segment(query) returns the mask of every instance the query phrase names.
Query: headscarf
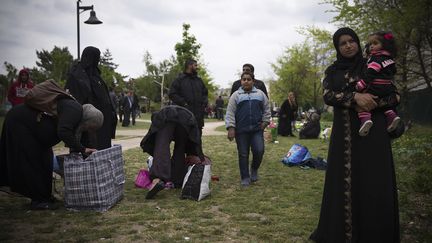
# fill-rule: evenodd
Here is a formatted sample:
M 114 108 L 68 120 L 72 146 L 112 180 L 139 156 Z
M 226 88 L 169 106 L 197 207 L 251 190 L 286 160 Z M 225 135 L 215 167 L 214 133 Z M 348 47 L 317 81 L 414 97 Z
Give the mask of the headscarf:
M 83 50 L 80 62 L 82 67 L 84 68 L 87 73 L 87 74 L 91 75 L 100 74 L 100 70 L 99 70 L 98 66 L 100 59 L 100 50 L 97 48 L 92 46 L 88 46 Z
M 335 48 L 337 52 L 337 60 L 329 67 L 328 71 L 332 71 L 332 69 L 343 70 L 348 70 L 349 77 L 356 77 L 360 76 L 362 72 L 365 65 L 365 60 L 362 55 L 362 52 L 360 43 L 359 38 L 355 32 L 351 29 L 347 27 L 344 27 L 339 29 L 334 33 L 333 38 L 333 43 Z M 358 45 L 358 52 L 354 57 L 350 58 L 343 57 L 339 50 L 339 40 L 342 35 L 347 35 L 351 36 Z
M 78 142 L 81 138 L 82 132 L 86 131 L 90 132 L 90 131 L 94 132 L 95 131 L 101 127 L 103 123 L 104 117 L 101 111 L 96 108 L 91 104 L 86 104 L 82 105 L 82 117 L 79 125 L 76 131 L 76 135 Z
M 30 73 L 28 69 L 26 68 L 24 68 L 20 70 L 18 75 L 17 80 L 19 83 L 23 83 L 21 77 L 22 74 L 27 74 L 28 78 L 26 82 L 26 83 L 30 83 L 33 81 L 30 78 Z

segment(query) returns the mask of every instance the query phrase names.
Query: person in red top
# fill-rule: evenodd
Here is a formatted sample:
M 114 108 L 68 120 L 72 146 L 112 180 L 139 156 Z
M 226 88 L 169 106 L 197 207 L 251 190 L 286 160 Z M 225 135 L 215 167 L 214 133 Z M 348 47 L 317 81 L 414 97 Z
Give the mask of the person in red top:
M 28 92 L 29 90 L 33 88 L 34 84 L 30 78 L 29 72 L 28 69 L 23 68 L 25 69 L 20 70 L 18 77 L 12 84 L 8 92 L 8 99 L 11 103 L 13 107 L 24 102 L 24 97 Z

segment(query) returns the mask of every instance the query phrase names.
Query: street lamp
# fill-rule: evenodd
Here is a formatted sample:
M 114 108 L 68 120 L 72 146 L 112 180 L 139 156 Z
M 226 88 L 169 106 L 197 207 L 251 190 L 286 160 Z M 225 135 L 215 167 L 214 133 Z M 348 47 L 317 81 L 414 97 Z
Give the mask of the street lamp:
M 84 12 L 88 10 L 91 10 L 89 19 L 83 23 L 90 24 L 102 24 L 102 21 L 98 20 L 100 19 L 97 19 L 95 11 L 93 9 L 93 5 L 89 6 L 80 6 L 80 4 L 81 0 L 77 0 L 77 51 L 78 61 L 80 58 L 80 20 L 79 15 Z M 82 10 L 81 12 L 79 11 Z

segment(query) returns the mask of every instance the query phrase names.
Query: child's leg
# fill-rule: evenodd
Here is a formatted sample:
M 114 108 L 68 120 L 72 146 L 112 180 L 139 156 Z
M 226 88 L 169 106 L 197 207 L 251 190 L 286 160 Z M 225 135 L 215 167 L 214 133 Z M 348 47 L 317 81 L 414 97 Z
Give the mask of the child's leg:
M 401 119 L 400 118 L 394 110 L 388 110 L 384 112 L 384 113 L 386 117 L 387 123 L 387 131 L 390 132 L 394 131 L 397 127 L 398 126 Z
M 249 169 L 249 153 L 251 142 L 251 135 L 248 133 L 242 133 L 240 134 L 236 134 L 236 139 L 238 154 L 239 162 L 239 166 L 242 183 L 242 185 L 248 181 L 250 180 Z
M 361 123 L 360 125 L 359 134 L 361 136 L 366 136 L 369 132 L 370 128 L 372 127 L 373 123 L 371 119 L 371 113 L 369 112 L 359 112 L 358 115 L 359 118 Z
M 251 146 L 253 157 L 251 168 L 251 180 L 253 181 L 257 181 L 258 179 L 258 170 L 262 161 L 263 156 L 264 152 L 264 144 L 263 131 L 261 130 L 254 133 L 251 138 Z

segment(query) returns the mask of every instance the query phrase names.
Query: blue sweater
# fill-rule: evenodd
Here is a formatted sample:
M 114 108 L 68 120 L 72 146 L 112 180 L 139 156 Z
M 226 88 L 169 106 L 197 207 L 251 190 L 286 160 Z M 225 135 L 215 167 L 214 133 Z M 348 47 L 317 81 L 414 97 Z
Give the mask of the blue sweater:
M 236 133 L 240 133 L 251 132 L 257 131 L 261 129 L 260 124 L 263 122 L 269 123 L 271 115 L 270 108 L 267 96 L 260 90 L 254 87 L 251 91 L 247 92 L 240 88 L 231 96 L 228 105 L 225 120 L 226 124 L 226 128 L 233 127 L 236 129 Z

